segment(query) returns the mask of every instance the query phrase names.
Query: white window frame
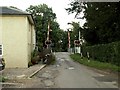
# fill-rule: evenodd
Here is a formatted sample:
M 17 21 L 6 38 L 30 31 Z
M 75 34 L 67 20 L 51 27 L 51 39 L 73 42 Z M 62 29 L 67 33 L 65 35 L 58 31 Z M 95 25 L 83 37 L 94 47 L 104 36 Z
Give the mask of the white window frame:
M 0 54 L 0 57 L 4 56 L 3 55 L 3 46 L 4 45 L 0 44 L 0 47 L 2 51 L 2 54 Z

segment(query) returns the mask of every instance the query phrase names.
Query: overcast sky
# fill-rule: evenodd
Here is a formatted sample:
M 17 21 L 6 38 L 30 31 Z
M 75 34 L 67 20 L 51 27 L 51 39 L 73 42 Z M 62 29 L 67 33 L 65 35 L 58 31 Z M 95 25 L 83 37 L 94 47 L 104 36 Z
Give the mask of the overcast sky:
M 65 8 L 70 7 L 68 5 L 70 2 L 70 0 L 0 0 L 0 6 L 13 6 L 18 7 L 18 8 L 23 10 L 24 11 L 31 5 L 36 5 L 43 4 L 44 3 L 48 5 L 48 7 L 52 7 L 54 14 L 55 12 L 57 17 L 57 21 L 59 24 L 61 29 L 67 30 L 65 29 L 69 28 L 70 28 L 70 25 L 66 25 L 68 24 L 66 23 L 74 21 L 78 22 L 81 20 L 75 19 L 74 20 L 74 15 L 72 14 L 68 15 L 68 14 L 65 9 Z M 84 21 L 81 21 L 80 25 L 82 25 Z

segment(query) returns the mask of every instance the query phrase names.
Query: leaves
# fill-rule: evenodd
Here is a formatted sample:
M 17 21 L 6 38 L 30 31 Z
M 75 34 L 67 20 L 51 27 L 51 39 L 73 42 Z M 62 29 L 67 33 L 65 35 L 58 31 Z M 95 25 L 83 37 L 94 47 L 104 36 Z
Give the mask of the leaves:
M 74 12 L 79 15 L 83 10 L 84 14 L 84 18 L 86 19 L 86 22 L 83 27 L 84 31 L 83 29 L 83 35 L 86 41 L 90 44 L 107 43 L 113 42 L 116 41 L 120 41 L 120 13 L 119 14 L 120 10 L 120 3 L 116 2 L 88 2 L 86 3 L 82 2 L 84 3 L 81 2 L 80 4 L 79 0 L 74 0 L 74 1 L 70 3 L 71 7 L 65 10 L 69 11 L 67 12 L 69 13 L 74 13 Z
M 65 33 L 64 31 L 60 29 L 59 25 L 56 21 L 56 15 L 53 11 L 51 7 L 50 9 L 46 4 L 39 4 L 41 5 L 33 6 L 32 5 L 27 9 L 26 10 L 26 11 L 32 14 L 34 18 L 35 24 L 36 35 L 37 43 L 38 46 L 40 51 L 42 50 L 43 46 L 45 46 L 45 41 L 47 38 L 48 27 L 48 23 L 50 23 L 50 29 L 53 31 L 50 31 L 50 35 L 49 37 L 52 42 L 52 46 L 53 45 L 55 46 L 53 47 L 55 51 L 58 50 L 60 50 L 60 44 L 58 41 L 63 40 L 63 37 L 65 37 L 64 34 L 65 36 L 64 32 Z M 63 48 L 64 45 L 61 46 Z M 67 45 L 66 43 L 65 45 Z

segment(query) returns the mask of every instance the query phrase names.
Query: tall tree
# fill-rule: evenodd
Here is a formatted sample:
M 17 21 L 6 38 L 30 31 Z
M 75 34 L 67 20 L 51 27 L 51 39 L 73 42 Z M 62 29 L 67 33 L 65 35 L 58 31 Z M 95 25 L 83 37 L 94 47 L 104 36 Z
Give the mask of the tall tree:
M 86 41 L 91 44 L 106 43 L 108 43 L 116 41 L 120 41 L 120 13 L 119 14 L 120 10 L 120 3 L 116 2 L 92 2 L 82 3 L 78 0 L 74 0 L 74 1 L 70 3 L 71 7 L 66 9 L 69 13 L 71 13 L 76 12 L 76 16 L 80 14 L 82 10 L 83 12 L 84 10 L 84 17 L 81 17 L 86 19 L 86 24 L 85 22 L 84 27 L 83 34 Z
M 40 4 L 42 5 L 32 6 L 32 5 L 27 9 L 25 10 L 28 12 L 32 14 L 35 22 L 35 26 L 36 32 L 37 43 L 39 47 L 40 50 L 45 44 L 45 41 L 47 37 L 48 25 L 49 21 L 50 23 L 50 29 L 53 31 L 51 32 L 50 33 L 50 39 L 54 42 L 52 43 L 56 43 L 58 39 L 56 35 L 55 34 L 56 32 L 60 30 L 59 25 L 56 21 L 56 14 L 54 13 L 53 12 L 52 8 L 50 8 L 45 4 Z
M 36 35 L 37 41 L 38 46 L 41 51 L 43 49 L 41 48 L 45 45 L 45 41 L 47 38 L 48 24 L 50 21 L 50 30 L 51 28 L 50 35 L 50 39 L 52 42 L 53 49 L 56 51 L 59 51 L 61 47 L 62 48 L 65 50 L 66 49 L 62 47 L 65 46 L 61 43 L 58 42 L 61 41 L 59 40 L 64 41 L 63 38 L 65 34 L 65 33 L 64 31 L 60 29 L 59 25 L 56 20 L 56 15 L 53 11 L 51 7 L 50 9 L 46 4 L 39 4 L 41 5 L 33 6 L 32 5 L 27 9 L 26 10 L 26 11 L 32 14 L 35 22 Z

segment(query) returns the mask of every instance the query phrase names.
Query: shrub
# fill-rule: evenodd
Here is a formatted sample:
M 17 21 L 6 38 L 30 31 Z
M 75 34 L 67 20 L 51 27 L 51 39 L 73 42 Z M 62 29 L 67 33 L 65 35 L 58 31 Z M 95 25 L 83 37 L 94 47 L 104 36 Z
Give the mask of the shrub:
M 4 82 L 8 79 L 6 78 L 4 78 L 6 77 L 0 75 L 0 82 Z
M 33 65 L 31 61 L 29 61 L 28 66 L 29 67 Z
M 118 66 L 120 62 L 119 58 L 120 60 L 120 42 L 114 42 L 112 43 L 106 44 L 102 44 L 91 46 L 83 46 L 82 49 L 83 56 L 87 57 L 86 53 L 89 52 L 90 56 L 90 58 L 95 59 L 93 60 L 97 60 L 101 62 L 105 62 L 114 64 Z
M 55 56 L 52 54 L 51 53 L 50 58 L 49 64 L 54 64 L 56 59 L 55 60 Z
M 36 50 L 34 50 L 31 55 L 31 61 L 29 62 L 29 66 L 31 66 L 38 63 L 40 61 L 39 52 Z

